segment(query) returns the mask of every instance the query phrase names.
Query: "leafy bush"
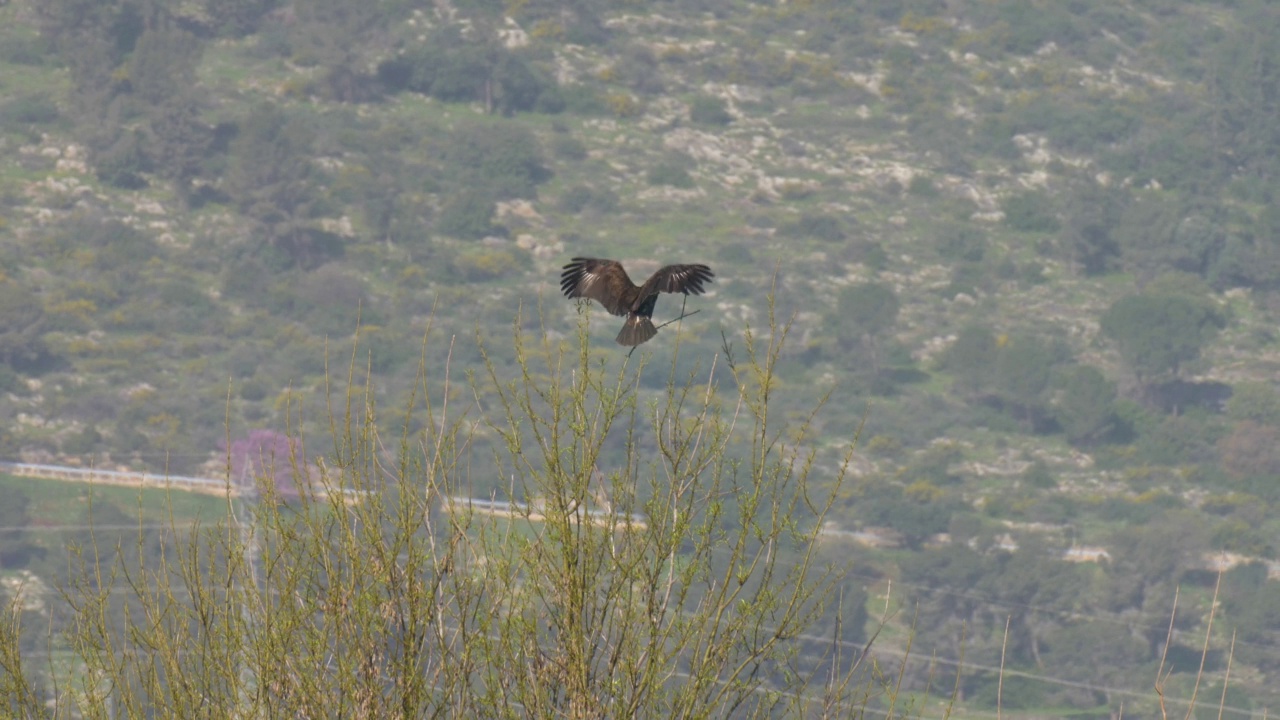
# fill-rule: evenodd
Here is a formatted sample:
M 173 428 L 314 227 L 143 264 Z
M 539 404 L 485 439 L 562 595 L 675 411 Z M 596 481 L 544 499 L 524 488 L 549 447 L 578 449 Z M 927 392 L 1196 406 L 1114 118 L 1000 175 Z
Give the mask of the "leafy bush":
M 139 131 L 124 131 L 114 141 L 102 148 L 93 150 L 90 154 L 90 160 L 99 179 L 106 183 L 125 189 L 138 189 L 146 186 L 147 182 L 141 175 L 149 169 L 145 149 L 145 140 Z
M 1141 383 L 1166 374 L 1177 375 L 1182 366 L 1198 358 L 1202 348 L 1225 324 L 1225 320 L 1207 299 L 1172 293 L 1163 292 L 1132 295 L 1116 300 L 1101 318 L 1102 333 L 1115 342 L 1121 354 Z
M 380 63 L 375 76 L 391 92 L 407 90 L 424 94 L 446 102 L 484 102 L 488 109 L 506 114 L 519 111 L 560 112 L 566 108 L 566 99 L 555 82 L 536 69 L 525 56 L 495 43 L 486 44 L 468 41 L 452 26 L 431 34 L 423 44 Z
M 552 140 L 551 149 L 555 156 L 565 160 L 580 161 L 588 157 L 587 147 L 580 140 L 566 133 L 555 135 Z
M 595 90 L 588 85 L 578 84 L 559 89 L 559 94 L 565 104 L 564 110 L 575 115 L 586 116 L 597 116 L 606 114 L 610 111 L 610 107 L 603 97 Z
M 611 212 L 617 208 L 619 201 L 618 195 L 608 188 L 594 188 L 583 185 L 575 185 L 565 190 L 557 204 L 560 209 L 575 214 L 587 209 L 600 213 L 606 213 Z
M 371 302 L 365 282 L 359 277 L 337 264 L 329 264 L 303 276 L 296 286 L 297 313 L 314 332 L 325 335 L 346 337 L 355 331 L 358 321 L 362 324 L 370 324 L 379 322 L 378 314 Z
M 1086 443 L 1100 439 L 1116 427 L 1117 421 L 1115 410 L 1116 387 L 1097 369 L 1091 366 L 1080 365 L 1067 368 L 1055 377 L 1055 385 L 1058 391 L 1053 408 L 1053 414 L 1069 440 L 1074 443 Z
M 1052 201 L 1045 193 L 1037 191 L 1027 191 L 1006 197 L 1002 203 L 1002 209 L 1005 214 L 1005 223 L 1015 230 L 1026 232 L 1041 232 L 1045 233 L 1056 232 L 1060 227 Z
M 22 381 L 19 375 L 6 363 L 0 363 L 0 391 L 11 392 L 19 389 L 22 385 Z
M 76 433 L 71 434 L 62 442 L 62 451 L 74 455 L 87 455 L 96 451 L 101 445 L 103 437 L 94 426 L 89 426 Z
M 604 95 L 602 102 L 616 118 L 633 118 L 638 117 L 644 113 L 644 104 L 634 96 L 629 93 L 621 92 L 611 92 Z
M 39 66 L 51 59 L 50 46 L 43 38 L 30 37 L 14 34 L 9 34 L 0 39 L 0 60 L 12 64 L 32 66 Z
M 0 106 L 0 120 L 6 123 L 35 124 L 46 124 L 55 121 L 59 116 L 57 107 L 51 99 L 45 94 L 35 94 L 16 98 Z
M 726 125 L 732 122 L 732 115 L 728 112 L 724 100 L 715 96 L 699 95 L 692 102 L 690 106 L 690 118 L 693 122 L 711 125 Z
M 442 235 L 464 239 L 477 239 L 492 235 L 505 235 L 505 229 L 493 223 L 495 204 L 493 196 L 487 192 L 471 189 L 467 189 L 452 196 L 446 201 L 434 225 L 434 230 Z
M 732 266 L 747 266 L 754 262 L 754 255 L 751 250 L 747 245 L 739 243 L 727 243 L 718 245 L 717 256 L 720 261 Z
M 147 28 L 139 38 L 129 58 L 127 67 L 131 95 L 144 104 L 148 108 L 155 107 L 195 87 L 196 71 L 203 49 L 203 44 L 194 35 L 179 29 Z
M 21 368 L 38 361 L 48 352 L 42 337 L 44 312 L 43 306 L 31 287 L 12 280 L 0 279 L 0 361 Z
M 214 27 L 220 34 L 235 37 L 240 37 L 251 34 L 258 28 L 263 16 L 278 4 L 279 0 L 204 0 L 204 7 Z
M 375 325 L 361 325 L 356 352 L 362 363 L 366 361 L 370 369 L 379 373 L 388 373 L 416 358 L 420 350 L 420 345 L 392 329 Z
M 784 236 L 798 238 L 815 238 L 829 242 L 842 242 L 846 237 L 845 229 L 841 220 L 834 216 L 826 214 L 810 212 L 805 212 L 798 219 L 784 223 L 778 227 L 778 233 Z
M 968 223 L 952 223 L 943 227 L 938 236 L 938 251 L 944 258 L 955 261 L 974 262 L 979 262 L 983 259 L 986 248 L 985 233 Z
M 930 177 L 918 174 L 912 176 L 907 189 L 912 196 L 928 199 L 936 198 L 940 196 L 940 192 Z
M 662 185 L 684 189 L 689 189 L 695 187 L 694 180 L 686 168 L 684 162 L 678 160 L 666 159 L 648 169 L 646 179 L 649 184 L 655 186 Z
M 1242 381 L 1235 386 L 1225 408 L 1228 418 L 1239 421 L 1247 420 L 1266 425 L 1280 426 L 1280 395 L 1269 381 Z
M 837 302 L 836 313 L 833 323 L 837 337 L 847 347 L 858 344 L 865 337 L 874 337 L 888 332 L 896 322 L 900 308 L 900 302 L 892 287 L 882 283 L 871 282 L 848 286 L 840 292 Z
M 318 194 L 311 180 L 314 170 L 311 162 L 315 133 L 309 125 L 273 103 L 264 102 L 255 106 L 241 123 L 234 140 L 230 143 L 228 163 L 224 186 L 228 195 L 241 211 L 258 222 L 257 231 L 278 254 L 277 262 L 267 264 L 281 267 L 307 262 L 310 248 L 304 225 L 317 209 Z
M 550 171 L 546 168 L 536 137 L 525 126 L 503 121 L 464 123 L 448 134 L 440 149 L 446 175 L 454 179 L 456 185 L 468 188 L 459 195 L 488 194 L 491 199 L 527 198 L 536 196 L 536 186 L 550 177 Z
M 518 258 L 516 252 L 507 248 L 485 248 L 466 251 L 458 254 L 453 261 L 453 266 L 458 275 L 468 281 L 486 281 L 496 279 L 513 274 L 526 266 L 527 258 Z
M 263 379 L 256 377 L 245 380 L 241 383 L 239 395 L 242 399 L 253 402 L 257 402 L 266 398 L 270 392 L 268 385 Z

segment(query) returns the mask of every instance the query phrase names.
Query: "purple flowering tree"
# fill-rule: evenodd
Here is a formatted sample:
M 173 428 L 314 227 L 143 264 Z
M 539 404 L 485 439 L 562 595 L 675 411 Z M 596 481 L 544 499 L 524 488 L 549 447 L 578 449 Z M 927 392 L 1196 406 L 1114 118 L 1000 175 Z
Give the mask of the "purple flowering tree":
M 245 437 L 232 441 L 230 448 L 231 480 L 234 485 L 251 484 L 258 478 L 270 478 L 274 481 L 276 489 L 281 495 L 297 495 L 297 481 L 306 479 L 306 462 L 300 442 L 274 430 L 258 429 L 250 431 Z

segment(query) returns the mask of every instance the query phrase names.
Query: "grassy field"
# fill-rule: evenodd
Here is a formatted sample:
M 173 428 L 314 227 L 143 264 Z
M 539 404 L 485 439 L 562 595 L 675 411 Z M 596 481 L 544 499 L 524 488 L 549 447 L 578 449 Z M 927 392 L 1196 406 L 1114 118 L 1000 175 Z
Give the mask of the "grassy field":
M 197 521 L 208 525 L 226 516 L 227 503 L 225 499 L 199 493 L 155 488 L 131 488 L 47 479 L 19 477 L 0 474 L 0 496 L 9 498 L 21 493 L 29 499 L 28 513 L 31 528 L 72 526 L 82 522 L 91 499 L 94 505 L 111 504 L 132 518 L 150 524 L 172 522 L 180 527 Z

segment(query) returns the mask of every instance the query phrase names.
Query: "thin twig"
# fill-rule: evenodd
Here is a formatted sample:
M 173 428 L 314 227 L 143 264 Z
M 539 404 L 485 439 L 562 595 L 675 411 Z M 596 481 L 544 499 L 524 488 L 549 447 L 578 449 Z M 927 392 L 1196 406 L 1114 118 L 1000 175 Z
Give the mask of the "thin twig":
M 1234 647 L 1236 639 L 1236 632 L 1233 630 L 1231 645 L 1228 653 L 1226 669 L 1223 684 L 1219 707 L 1218 720 L 1222 720 L 1223 714 L 1226 707 L 1226 699 L 1230 678 L 1234 653 Z
M 1162 718 L 1168 718 L 1164 700 L 1164 685 L 1168 677 L 1173 671 L 1172 667 L 1167 674 L 1164 671 L 1168 650 L 1172 642 L 1175 621 L 1180 592 L 1180 586 L 1175 588 L 1175 595 L 1165 644 L 1163 649 L 1154 687 L 1158 697 Z
M 682 311 L 682 312 L 679 316 L 661 324 L 661 325 L 656 326 L 655 330 L 660 329 L 666 326 L 684 319 L 702 311 L 698 309 L 686 313 Z
M 1218 605 L 1218 598 L 1222 575 L 1221 570 L 1218 574 L 1213 596 L 1211 602 L 1200 663 L 1194 683 L 1186 717 L 1189 720 L 1194 712 L 1198 693 L 1203 675 L 1210 642 L 1213 623 Z
M 1002 643 L 1000 669 L 999 668 L 997 691 L 997 720 L 1002 717 L 1002 692 L 1008 634 L 1011 621 L 1011 614 L 1006 619 L 1006 625 Z
M 725 356 L 727 364 L 731 372 L 736 371 L 736 364 L 732 352 L 732 344 L 729 340 L 723 328 L 722 328 L 720 332 L 722 340 L 722 349 Z

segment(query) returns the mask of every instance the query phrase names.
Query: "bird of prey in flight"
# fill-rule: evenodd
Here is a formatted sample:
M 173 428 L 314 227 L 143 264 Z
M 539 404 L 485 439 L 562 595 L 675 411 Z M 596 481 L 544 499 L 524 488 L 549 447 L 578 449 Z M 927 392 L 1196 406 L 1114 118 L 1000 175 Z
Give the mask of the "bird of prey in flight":
M 597 301 L 611 314 L 627 318 L 616 339 L 617 343 L 626 346 L 637 346 L 652 338 L 658 332 L 651 319 L 659 292 L 700 295 L 705 292 L 703 285 L 712 281 L 714 274 L 707 265 L 697 264 L 668 265 L 659 269 L 640 286 L 635 285 L 619 262 L 607 259 L 576 257 L 564 267 L 561 277 L 561 289 L 567 298 L 587 298 Z

